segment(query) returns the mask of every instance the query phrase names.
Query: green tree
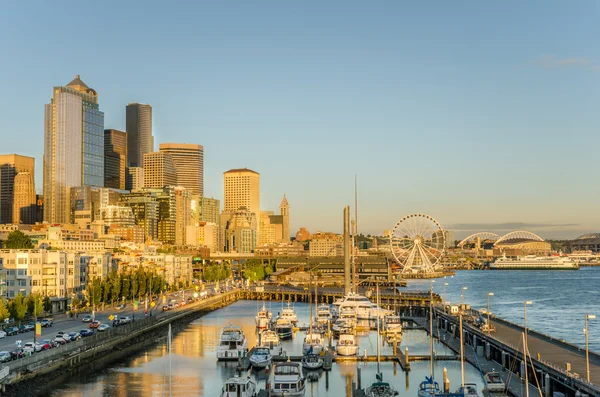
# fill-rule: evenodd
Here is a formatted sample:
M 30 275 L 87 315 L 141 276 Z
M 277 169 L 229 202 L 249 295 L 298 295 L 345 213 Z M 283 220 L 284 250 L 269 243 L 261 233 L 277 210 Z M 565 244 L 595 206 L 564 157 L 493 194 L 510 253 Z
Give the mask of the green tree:
M 103 303 L 107 303 L 110 302 L 112 284 L 108 278 L 106 278 L 102 280 L 102 287 L 103 295 L 102 299 Z
M 9 312 L 7 304 L 4 299 L 0 298 L 0 322 L 5 322 L 3 321 L 10 317 L 10 312 Z
M 131 273 L 130 271 L 131 287 L 131 298 L 132 300 L 136 298 L 138 296 L 139 284 L 138 272 L 136 271 L 132 271 Z
M 88 285 L 86 289 L 87 295 L 87 299 L 92 307 L 99 305 L 102 301 L 102 287 L 101 282 L 99 278 L 95 278 L 89 282 L 88 280 Z
M 71 302 L 71 305 L 72 309 L 76 309 L 79 308 L 80 304 L 81 304 L 80 300 L 76 297 L 74 297 Z M 48 302 L 50 305 L 50 301 L 48 297 Z M 51 309 L 47 310 L 48 311 Z
M 34 248 L 32 241 L 29 237 L 19 230 L 14 230 L 7 236 L 7 240 L 4 243 L 4 247 L 8 249 L 29 249 Z
M 121 299 L 121 280 L 119 276 L 116 271 L 115 272 L 114 270 L 110 273 L 108 278 L 111 284 L 111 298 L 113 305 Z
M 121 281 L 121 294 L 125 299 L 129 299 L 131 295 L 131 282 L 130 275 L 127 273 L 123 273 L 120 275 Z
M 44 309 L 43 301 L 43 297 L 38 293 L 31 293 L 26 299 L 27 306 L 27 310 L 31 315 L 36 316 L 40 316 Z
M 137 296 L 141 297 L 146 295 L 147 280 L 147 276 L 146 272 L 143 268 L 139 268 L 137 272 L 138 286 L 138 291 Z
M 12 313 L 16 319 L 20 322 L 24 320 L 27 310 L 27 303 L 25 297 L 20 293 L 19 292 L 13 301 L 12 300 L 13 306 L 13 313 Z

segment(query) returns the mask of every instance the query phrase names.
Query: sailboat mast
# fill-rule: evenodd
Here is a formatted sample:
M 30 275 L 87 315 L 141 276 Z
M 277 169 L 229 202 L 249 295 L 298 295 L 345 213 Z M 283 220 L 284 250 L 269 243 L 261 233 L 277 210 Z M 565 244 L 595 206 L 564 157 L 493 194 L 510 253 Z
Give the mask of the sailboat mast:
M 529 384 L 528 380 L 527 359 L 527 348 L 525 335 L 526 334 L 522 333 L 523 345 L 524 366 L 525 382 L 525 397 L 529 397 Z
M 376 318 L 377 324 L 377 372 L 379 375 L 380 371 L 380 340 L 379 342 L 380 329 L 379 314 L 380 316 L 379 309 L 380 305 L 379 298 L 379 283 L 376 284 L 377 300 L 377 320 Z
M 463 331 L 462 312 L 463 311 L 459 312 L 459 317 L 460 339 L 460 348 L 461 370 L 461 385 L 464 391 L 465 380 L 464 369 L 464 352 L 463 335 Z
M 433 336 L 433 310 L 432 301 L 433 297 L 432 293 L 433 289 L 433 281 L 431 281 L 430 284 L 430 309 L 429 313 L 430 331 L 430 375 L 433 383 L 434 375 L 434 363 Z
M 309 272 L 309 287 L 308 294 L 310 310 L 309 330 L 310 338 L 309 338 L 311 343 L 312 341 L 312 336 L 313 330 L 312 326 L 313 316 L 313 306 L 311 301 L 312 299 L 312 295 L 310 289 L 312 286 L 312 268 Z

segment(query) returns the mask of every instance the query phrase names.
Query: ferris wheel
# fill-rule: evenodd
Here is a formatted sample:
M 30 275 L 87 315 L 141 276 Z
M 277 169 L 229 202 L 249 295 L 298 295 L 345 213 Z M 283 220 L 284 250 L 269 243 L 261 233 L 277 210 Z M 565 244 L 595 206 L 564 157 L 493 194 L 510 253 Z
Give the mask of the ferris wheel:
M 423 214 L 412 214 L 406 216 L 396 223 L 390 237 L 390 244 L 392 253 L 397 262 L 403 267 L 402 273 L 433 273 L 444 255 L 446 243 L 446 235 L 441 225 L 433 217 Z

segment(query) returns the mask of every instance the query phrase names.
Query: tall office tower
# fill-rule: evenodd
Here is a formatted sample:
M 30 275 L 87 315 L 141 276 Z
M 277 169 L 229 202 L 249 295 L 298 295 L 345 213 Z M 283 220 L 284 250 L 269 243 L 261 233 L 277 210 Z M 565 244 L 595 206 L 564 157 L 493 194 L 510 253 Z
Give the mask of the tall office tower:
M 163 152 L 152 152 L 144 155 L 144 168 L 143 172 L 144 178 L 144 188 L 162 188 L 166 186 L 177 186 L 177 174 L 170 154 Z
M 144 186 L 144 169 L 141 167 L 128 167 L 126 170 L 127 174 L 126 179 L 126 190 L 131 190 L 131 191 L 145 187 Z
M 104 186 L 106 187 L 124 190 L 126 186 L 127 144 L 127 136 L 125 132 L 114 129 L 104 130 Z
M 18 173 L 27 172 L 31 175 L 35 175 L 35 159 L 31 157 L 14 154 L 8 154 L 6 155 L 0 155 L 0 224 L 11 223 L 18 223 L 13 220 L 14 207 L 15 179 Z M 35 192 L 35 185 L 33 189 Z
M 187 227 L 192 225 L 191 204 L 191 195 L 188 190 L 180 186 L 174 188 L 176 212 L 175 213 L 175 245 L 185 245 L 187 238 Z
M 233 169 L 224 173 L 224 211 L 235 211 L 242 207 L 244 207 L 258 218 L 260 211 L 260 174 L 246 168 L 241 169 Z
M 34 181 L 34 175 L 29 172 L 19 172 L 14 179 L 13 217 L 12 223 L 19 224 L 35 224 L 37 215 L 36 195 Z
M 154 141 L 152 133 L 152 107 L 147 104 L 132 103 L 127 105 L 126 110 L 126 121 L 127 143 L 128 156 L 127 161 L 129 167 L 143 167 L 144 155 L 154 151 Z
M 53 97 L 50 104 L 45 105 L 45 131 L 43 175 L 44 187 L 44 220 L 50 223 L 68 223 L 70 215 L 69 192 L 70 187 L 87 186 L 104 186 L 104 114 L 99 109 L 97 92 L 86 85 L 77 74 L 74 80 L 65 86 L 53 88 Z
M 194 144 L 161 143 L 158 151 L 170 154 L 177 173 L 177 185 L 182 186 L 192 194 L 196 194 L 200 196 L 204 196 L 203 181 L 203 146 Z
M 282 241 L 286 242 L 290 241 L 290 237 L 289 214 L 289 209 L 290 209 L 285 193 L 280 204 L 280 215 L 282 218 Z

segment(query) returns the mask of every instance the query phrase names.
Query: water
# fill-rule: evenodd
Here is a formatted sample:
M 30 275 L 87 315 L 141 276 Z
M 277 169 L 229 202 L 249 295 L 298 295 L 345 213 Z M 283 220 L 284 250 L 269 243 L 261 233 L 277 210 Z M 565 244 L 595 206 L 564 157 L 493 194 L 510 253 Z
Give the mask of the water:
M 449 284 L 446 288 L 447 300 L 460 304 L 462 287 L 468 287 L 464 294 L 464 299 L 473 309 L 487 308 L 487 292 L 495 293 L 490 299 L 491 312 L 512 322 L 522 325 L 524 317 L 524 301 L 532 301 L 532 304 L 527 306 L 527 327 L 532 329 L 583 347 L 585 346 L 584 321 L 586 313 L 599 315 L 597 320 L 589 320 L 589 349 L 600 353 L 600 290 L 598 286 L 600 282 L 600 267 L 583 267 L 577 271 L 510 271 L 506 270 L 482 271 L 458 271 L 455 276 L 436 280 L 433 290 L 443 296 L 445 281 Z M 429 289 L 429 280 L 409 280 L 408 289 Z
M 216 362 L 216 351 L 221 329 L 225 324 L 241 325 L 252 347 L 256 344 L 254 318 L 257 308 L 257 301 L 239 301 L 227 307 L 211 313 L 190 324 L 185 330 L 175 335 L 172 342 L 173 349 L 172 362 L 172 396 L 219 396 L 224 381 L 235 374 L 235 362 Z M 54 397 L 105 396 L 154 396 L 159 397 L 168 396 L 168 370 L 169 362 L 165 340 L 156 346 L 118 362 L 102 372 L 69 378 L 49 394 Z M 361 368 L 363 387 L 374 381 L 377 367 L 376 362 L 364 363 L 348 362 L 334 365 L 331 372 L 318 372 L 318 381 L 308 382 L 306 397 L 338 397 L 346 395 L 356 375 L 357 366 Z M 381 368 L 385 380 L 393 384 L 404 396 L 416 396 L 419 384 L 429 372 L 429 362 L 411 362 L 412 370 L 406 375 L 398 365 L 391 362 L 381 362 Z M 429 339 L 424 331 L 406 330 L 400 348 L 409 347 L 410 354 L 429 354 Z M 460 361 L 443 361 L 436 365 L 436 377 L 440 381 L 443 368 L 447 368 L 453 390 L 460 384 Z M 281 343 L 289 355 L 301 355 L 304 332 L 297 332 L 293 340 Z M 366 350 L 371 354 L 376 354 L 376 334 L 374 331 L 359 337 L 361 355 Z M 478 371 L 465 363 L 467 382 L 477 383 L 480 390 L 484 387 Z M 308 322 L 308 304 L 297 303 L 294 307 L 302 324 Z M 252 375 L 260 388 L 264 387 L 267 376 L 264 371 L 253 371 Z M 452 354 L 445 346 L 436 342 L 435 349 L 439 354 Z M 381 349 L 381 354 L 392 354 L 392 348 L 384 345 Z M 271 303 L 271 310 L 276 313 L 281 307 L 281 303 Z

